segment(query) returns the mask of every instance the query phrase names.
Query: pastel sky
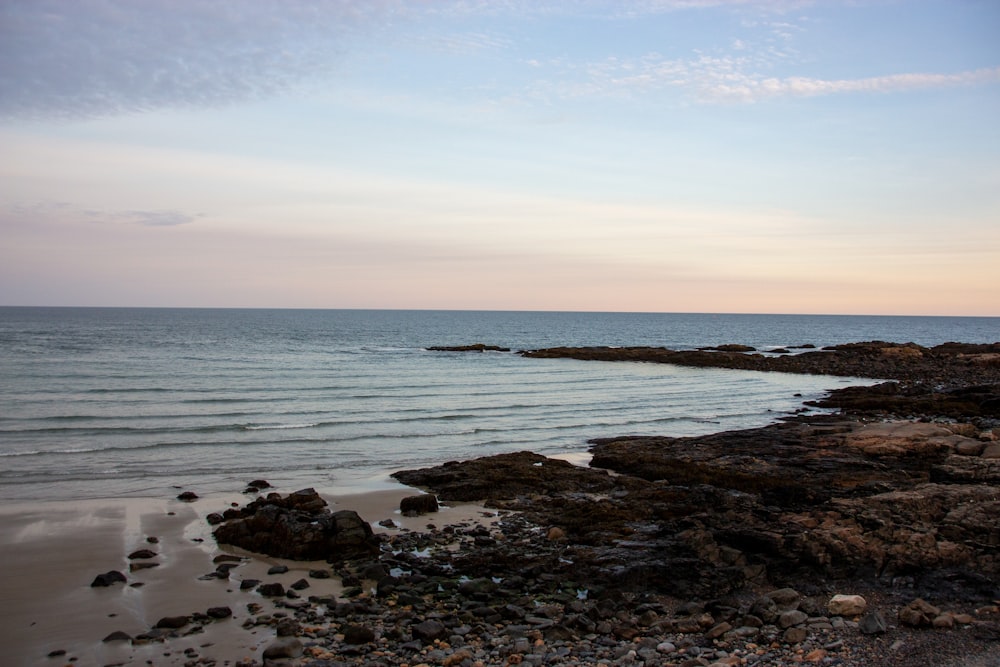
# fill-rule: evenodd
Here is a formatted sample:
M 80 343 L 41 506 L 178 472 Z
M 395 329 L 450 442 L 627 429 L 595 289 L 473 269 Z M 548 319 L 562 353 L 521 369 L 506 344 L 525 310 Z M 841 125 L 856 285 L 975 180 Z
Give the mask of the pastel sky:
M 533 1 L 1 0 L 0 5 L 0 304 L 558 310 L 609 311 L 1000 315 L 1000 4 L 994 0 L 741 0 Z

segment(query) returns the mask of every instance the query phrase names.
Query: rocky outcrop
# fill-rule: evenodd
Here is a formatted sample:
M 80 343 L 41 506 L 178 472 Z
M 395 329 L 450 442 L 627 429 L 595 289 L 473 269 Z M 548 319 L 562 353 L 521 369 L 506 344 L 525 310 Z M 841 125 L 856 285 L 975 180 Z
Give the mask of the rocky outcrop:
M 425 349 L 432 351 L 463 352 L 483 352 L 487 351 L 510 352 L 510 348 L 493 345 L 489 345 L 481 343 L 475 343 L 477 344 L 453 346 L 432 346 Z
M 239 511 L 227 511 L 225 521 L 214 530 L 213 535 L 220 544 L 230 544 L 253 552 L 297 560 L 327 560 L 332 561 L 369 556 L 377 553 L 379 547 L 370 525 L 352 510 L 330 512 L 325 501 L 312 489 L 305 489 L 283 497 L 276 493 L 255 500 Z
M 931 574 L 949 571 L 949 585 L 970 595 L 998 595 L 1000 576 L 1000 489 L 991 484 L 942 483 L 943 470 L 954 471 L 956 458 L 986 476 L 996 461 L 957 453 L 978 440 L 969 425 L 867 424 L 848 420 L 822 419 L 814 423 L 800 421 L 694 438 L 632 437 L 594 440 L 589 470 L 524 452 L 394 474 L 402 482 L 434 490 L 443 498 L 490 501 L 496 508 L 515 509 L 544 529 L 558 528 L 560 539 L 575 547 L 573 571 L 627 590 L 651 590 L 679 596 L 710 597 L 738 591 L 752 584 L 807 586 L 818 580 L 864 579 L 870 584 L 905 576 L 940 584 Z M 484 573 L 504 560 L 504 555 L 485 545 L 482 554 Z
M 928 384 L 938 387 L 1000 384 L 1000 343 L 979 345 L 950 343 L 928 348 L 911 343 L 902 344 L 878 341 L 833 346 L 792 354 L 773 354 L 738 352 L 739 346 L 730 345 L 698 350 L 675 350 L 653 347 L 561 347 L 524 351 L 521 355 L 532 358 L 570 358 L 588 360 L 665 363 L 686 366 L 829 375 L 883 379 Z M 994 398 L 985 398 L 985 413 L 999 415 L 1000 406 Z

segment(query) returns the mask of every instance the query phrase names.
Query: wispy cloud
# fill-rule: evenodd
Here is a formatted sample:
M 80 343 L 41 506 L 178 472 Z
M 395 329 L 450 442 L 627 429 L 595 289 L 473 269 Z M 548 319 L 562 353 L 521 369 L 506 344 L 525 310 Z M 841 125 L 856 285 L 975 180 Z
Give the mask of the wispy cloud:
M 990 67 L 950 73 L 915 72 L 856 78 L 830 79 L 802 76 L 777 77 L 766 74 L 769 68 L 759 55 L 744 54 L 742 45 L 733 55 L 711 55 L 699 54 L 691 58 L 668 59 L 655 52 L 631 59 L 615 57 L 581 66 L 573 66 L 563 62 L 547 62 L 548 67 L 560 70 L 560 75 L 535 87 L 536 91 L 549 90 L 565 97 L 579 97 L 597 95 L 641 96 L 669 89 L 678 90 L 703 103 L 751 103 L 780 98 L 809 97 L 856 93 L 890 93 L 1000 83 L 1000 67 Z M 534 61 L 532 67 L 545 67 L 545 63 Z
M 10 0 L 0 4 L 0 117 L 91 117 L 162 108 L 211 107 L 268 96 L 292 88 L 313 76 L 330 71 L 338 61 L 338 55 L 355 32 L 381 21 L 392 2 L 340 3 L 274 2 L 223 0 L 216 2 L 177 2 L 165 0 L 134 2 L 92 0 Z

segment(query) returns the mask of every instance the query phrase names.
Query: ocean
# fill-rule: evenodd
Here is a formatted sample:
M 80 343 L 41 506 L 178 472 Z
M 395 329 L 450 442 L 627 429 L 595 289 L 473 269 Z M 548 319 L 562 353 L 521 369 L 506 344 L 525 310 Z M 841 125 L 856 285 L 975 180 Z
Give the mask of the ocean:
M 451 353 L 426 351 L 427 346 L 485 342 L 518 350 L 561 345 L 654 345 L 680 349 L 727 343 L 743 343 L 763 350 L 779 346 L 881 340 L 932 345 L 948 341 L 993 342 L 1000 340 L 1000 318 L 440 311 L 69 308 L 0 307 L 0 499 L 11 501 L 173 496 L 182 488 L 202 495 L 240 490 L 251 480 L 263 477 L 286 492 L 310 485 L 323 492 L 342 493 L 392 487 L 391 471 L 524 449 L 585 464 L 588 438 L 630 434 L 691 435 L 764 425 L 796 411 L 830 389 L 867 380 L 640 364 L 528 359 L 509 353 Z

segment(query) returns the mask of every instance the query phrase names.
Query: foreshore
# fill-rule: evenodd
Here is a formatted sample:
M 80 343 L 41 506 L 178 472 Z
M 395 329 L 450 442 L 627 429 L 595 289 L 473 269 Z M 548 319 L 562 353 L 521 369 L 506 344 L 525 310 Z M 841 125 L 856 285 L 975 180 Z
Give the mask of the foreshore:
M 795 664 L 983 667 L 996 664 L 1000 624 L 1000 432 L 996 346 L 953 348 L 951 361 L 923 348 L 872 344 L 848 349 L 853 361 L 826 353 L 820 363 L 904 374 L 899 384 L 836 391 L 824 404 L 841 409 L 835 416 L 792 419 L 773 426 L 695 438 L 613 438 L 592 442 L 593 468 L 583 468 L 525 452 L 402 472 L 399 490 L 325 498 L 331 510 L 354 510 L 376 531 L 377 555 L 302 562 L 252 553 L 215 542 L 210 516 L 230 508 L 229 522 L 248 514 L 237 507 L 272 491 L 181 499 L 120 499 L 4 506 L 0 511 L 0 548 L 5 602 L 0 615 L 5 664 L 18 665 L 445 665 L 757 665 L 764 667 Z M 418 488 L 435 493 L 445 506 L 436 513 L 403 517 L 398 506 Z M 90 586 L 96 576 L 113 570 L 125 576 L 107 586 Z M 851 606 L 833 605 L 837 595 L 852 597 Z
M 308 572 L 330 568 L 326 562 L 292 561 L 217 545 L 205 516 L 248 499 L 238 490 L 228 496 L 204 497 L 190 503 L 176 499 L 133 498 L 6 504 L 0 507 L 0 588 L 5 602 L 0 607 L 0 639 L 4 665 L 182 665 L 197 657 L 199 664 L 234 664 L 240 660 L 261 662 L 261 646 L 273 641 L 273 631 L 242 626 L 251 615 L 246 605 L 257 604 L 262 615 L 277 610 L 272 599 L 239 587 L 242 580 L 264 580 L 288 586 L 306 577 L 311 596 L 340 596 L 344 588 L 339 578 L 311 578 Z M 424 529 L 431 522 L 447 525 L 489 522 L 496 512 L 475 503 L 457 503 L 443 507 L 433 518 L 404 516 L 398 511 L 400 499 L 418 492 L 400 484 L 399 489 L 325 496 L 331 507 L 354 509 L 380 533 Z M 227 619 L 142 640 L 162 618 L 203 615 L 210 608 L 229 607 L 234 615 Z M 240 555 L 239 565 L 227 579 L 203 578 L 217 570 L 219 555 Z M 121 571 L 128 581 L 105 587 L 90 586 L 97 575 L 111 571 Z M 117 631 L 136 639 L 129 641 L 102 641 Z M 129 559 L 129 555 L 145 549 L 155 553 L 155 557 Z M 289 568 L 284 574 L 267 574 L 275 565 Z M 380 521 L 394 521 L 392 530 L 378 525 Z

